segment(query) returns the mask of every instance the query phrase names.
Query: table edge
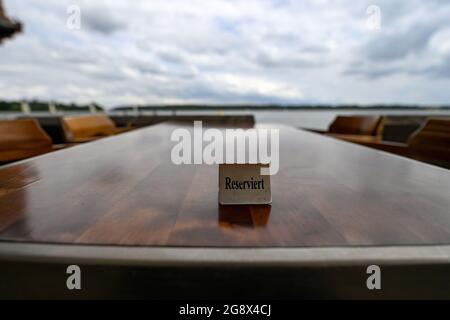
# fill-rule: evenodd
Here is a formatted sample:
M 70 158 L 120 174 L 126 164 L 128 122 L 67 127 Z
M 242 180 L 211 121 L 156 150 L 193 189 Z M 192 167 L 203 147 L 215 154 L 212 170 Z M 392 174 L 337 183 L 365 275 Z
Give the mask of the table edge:
M 314 248 L 308 247 L 272 248 L 239 248 L 161 247 L 100 246 L 96 245 L 37 244 L 32 243 L 0 242 L 0 261 L 73 264 L 139 266 L 171 266 L 178 267 L 201 266 L 250 266 L 271 267 L 348 266 L 377 264 L 378 265 L 439 264 L 450 264 L 450 245 L 387 246 L 353 247 L 328 247 Z

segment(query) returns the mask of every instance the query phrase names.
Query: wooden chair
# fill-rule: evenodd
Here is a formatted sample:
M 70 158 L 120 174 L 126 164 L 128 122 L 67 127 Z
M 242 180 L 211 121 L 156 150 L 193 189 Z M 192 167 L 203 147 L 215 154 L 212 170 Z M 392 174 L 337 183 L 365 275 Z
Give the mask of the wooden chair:
M 130 130 L 130 128 L 117 128 L 112 120 L 107 115 L 101 114 L 96 114 L 94 115 L 68 116 L 62 118 L 62 124 L 66 139 L 67 142 L 72 143 L 78 143 L 91 141 L 103 137 L 112 135 Z
M 357 143 L 361 141 L 365 142 L 368 141 L 381 141 L 384 127 L 384 118 L 380 116 L 338 116 L 329 127 L 327 135 L 335 137 L 344 140 Z
M 328 133 L 333 134 L 360 135 L 365 135 L 376 136 L 382 134 L 382 117 L 378 116 L 337 116 L 333 123 L 329 127 Z
M 38 155 L 52 151 L 52 141 L 35 119 L 21 119 L 19 120 L 0 120 L 0 162 L 3 163 L 20 160 Z
M 406 144 L 381 141 L 373 142 L 365 142 L 359 143 L 369 147 L 393 153 L 446 168 L 450 168 L 450 119 L 430 118 L 411 136 Z
M 450 168 L 450 119 L 431 118 L 421 128 L 412 135 L 408 141 L 408 146 L 411 157 L 417 160 L 430 163 L 448 168 Z
M 310 130 L 311 131 L 331 136 L 344 140 L 357 143 L 362 142 L 381 141 L 384 127 L 384 118 L 380 116 L 337 116 L 335 120 L 330 124 L 328 131 Z

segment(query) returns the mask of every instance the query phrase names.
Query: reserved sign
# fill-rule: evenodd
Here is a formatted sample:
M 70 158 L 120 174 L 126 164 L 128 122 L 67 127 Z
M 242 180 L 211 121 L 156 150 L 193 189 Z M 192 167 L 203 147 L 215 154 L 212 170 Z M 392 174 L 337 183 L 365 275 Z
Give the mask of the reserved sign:
M 219 204 L 270 204 L 272 201 L 270 183 L 270 175 L 261 175 L 261 168 L 270 166 L 266 164 L 219 164 Z

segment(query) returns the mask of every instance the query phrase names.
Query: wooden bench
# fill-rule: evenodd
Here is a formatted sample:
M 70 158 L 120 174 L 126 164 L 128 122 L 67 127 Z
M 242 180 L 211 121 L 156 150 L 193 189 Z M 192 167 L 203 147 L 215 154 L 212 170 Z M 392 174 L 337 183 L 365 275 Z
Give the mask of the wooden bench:
M 380 116 L 337 116 L 335 120 L 330 124 L 328 131 L 310 130 L 311 131 L 331 136 L 344 140 L 357 143 L 362 142 L 372 142 L 381 141 L 383 132 L 384 122 L 384 118 Z
M 407 144 L 382 141 L 363 141 L 359 143 L 376 149 L 393 153 L 414 159 L 450 169 L 450 119 L 430 118 L 409 138 Z
M 432 118 L 427 121 L 422 128 L 421 128 L 412 135 L 408 142 L 408 147 L 410 150 L 411 157 L 417 160 L 434 164 L 448 168 L 450 168 L 450 119 L 446 119 Z
M 68 116 L 62 118 L 62 124 L 66 139 L 67 142 L 72 143 L 88 142 L 103 137 L 109 136 L 130 130 L 130 128 L 117 128 L 112 120 L 107 115 L 101 114 L 94 115 Z
M 15 161 L 46 153 L 52 150 L 52 141 L 35 119 L 23 119 L 19 120 L 0 120 L 0 163 Z
M 365 135 L 376 136 L 382 134 L 382 117 L 378 116 L 337 116 L 336 118 L 330 126 L 328 133 L 333 134 L 360 135 Z

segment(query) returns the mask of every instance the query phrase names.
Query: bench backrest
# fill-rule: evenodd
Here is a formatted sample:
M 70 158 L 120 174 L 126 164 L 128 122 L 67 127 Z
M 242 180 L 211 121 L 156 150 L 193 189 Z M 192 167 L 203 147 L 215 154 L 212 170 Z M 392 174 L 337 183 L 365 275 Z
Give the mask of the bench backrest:
M 90 115 L 72 116 L 63 117 L 62 122 L 63 127 L 67 140 L 70 141 L 76 139 L 81 139 L 86 138 L 106 136 L 112 135 L 116 132 L 116 127 L 114 123 L 107 115 L 101 114 L 94 115 Z
M 415 159 L 432 163 L 449 168 L 450 168 L 450 119 L 430 118 L 425 122 L 423 126 L 416 131 L 408 140 L 408 146 L 412 153 Z
M 362 135 L 381 136 L 383 128 L 383 117 L 377 116 L 337 116 L 336 118 L 330 126 L 328 132 L 338 134 L 355 134 Z
M 38 122 L 34 119 L 21 119 L 19 120 L 0 120 L 0 162 L 19 160 L 35 155 L 50 151 L 52 147 L 52 140 L 40 126 Z

